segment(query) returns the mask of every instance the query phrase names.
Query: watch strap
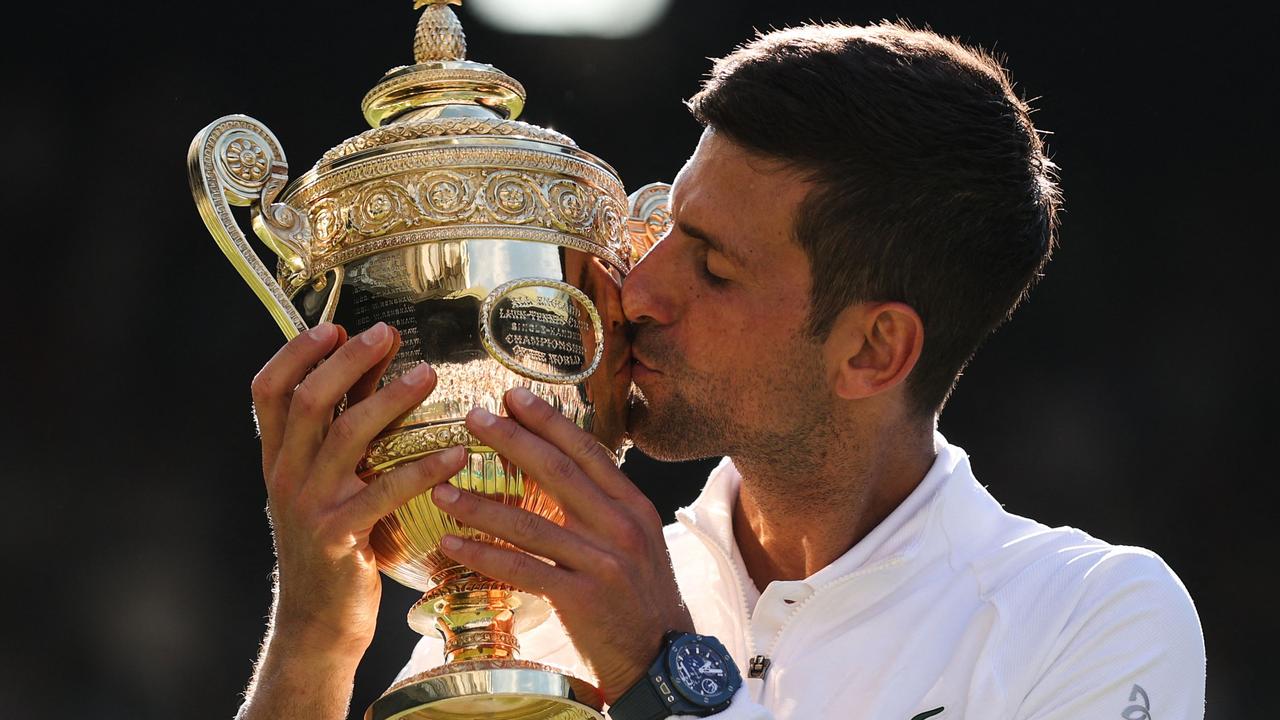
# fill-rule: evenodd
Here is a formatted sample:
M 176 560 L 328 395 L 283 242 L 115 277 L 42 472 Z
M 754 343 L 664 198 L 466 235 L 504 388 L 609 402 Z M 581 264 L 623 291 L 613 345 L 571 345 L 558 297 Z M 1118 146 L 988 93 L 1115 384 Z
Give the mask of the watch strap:
M 674 645 L 682 639 L 689 638 L 708 644 L 722 656 L 730 673 L 730 687 L 735 690 L 741 686 L 741 676 L 723 644 L 713 637 L 678 631 L 669 631 L 664 636 L 659 652 L 646 673 L 611 705 L 608 713 L 610 720 L 660 720 L 676 715 L 707 716 L 723 710 L 731 701 L 731 696 L 718 706 L 710 707 L 689 701 L 676 690 L 676 683 L 669 676 L 669 656 Z
M 610 720 L 660 720 L 671 716 L 671 710 L 655 686 L 655 679 L 650 673 L 645 674 L 610 706 L 608 713 Z

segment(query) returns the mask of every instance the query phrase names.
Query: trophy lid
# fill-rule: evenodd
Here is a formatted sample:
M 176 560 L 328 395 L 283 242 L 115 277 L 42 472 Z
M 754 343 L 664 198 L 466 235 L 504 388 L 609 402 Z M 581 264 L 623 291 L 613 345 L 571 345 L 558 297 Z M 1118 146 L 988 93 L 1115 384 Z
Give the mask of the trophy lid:
M 365 149 L 412 138 L 450 135 L 498 135 L 539 140 L 576 148 L 576 143 L 566 135 L 516 120 L 525 107 L 526 91 L 518 81 L 492 65 L 467 60 L 465 35 L 460 22 L 449 6 L 462 4 L 462 0 L 415 0 L 414 9 L 426 8 L 419 19 L 413 45 L 415 64 L 391 68 L 365 96 L 361 104 L 363 115 L 373 129 L 344 141 L 324 154 L 317 164 L 318 168 Z M 427 123 L 432 120 L 455 120 L 448 123 Z
M 414 117 L 454 114 L 474 115 L 475 106 L 507 119 L 515 119 L 522 110 L 526 96 L 523 85 L 491 65 L 467 61 L 465 36 L 460 23 L 448 5 L 460 5 L 462 0 L 415 0 L 415 10 L 427 6 L 420 18 L 414 40 L 415 65 L 392 68 L 364 98 L 362 109 L 370 125 L 376 128 L 410 111 Z
M 338 266 L 377 253 L 427 242 L 484 239 L 522 240 L 557 244 L 594 254 L 624 273 L 633 260 L 633 246 L 626 227 L 628 201 L 621 179 L 612 167 L 561 133 L 514 119 L 524 108 L 525 90 L 519 82 L 491 65 L 465 60 L 466 44 L 462 28 L 450 5 L 460 5 L 462 0 L 415 0 L 415 9 L 423 9 L 414 40 L 415 64 L 391 68 L 363 99 L 362 112 L 372 128 L 346 140 L 326 152 L 308 172 L 292 181 L 280 196 L 281 216 L 305 218 L 305 231 L 294 231 L 294 238 L 304 237 L 296 261 L 279 265 L 279 281 L 289 295 Z M 266 240 L 283 236 L 273 213 L 267 213 L 255 227 Z

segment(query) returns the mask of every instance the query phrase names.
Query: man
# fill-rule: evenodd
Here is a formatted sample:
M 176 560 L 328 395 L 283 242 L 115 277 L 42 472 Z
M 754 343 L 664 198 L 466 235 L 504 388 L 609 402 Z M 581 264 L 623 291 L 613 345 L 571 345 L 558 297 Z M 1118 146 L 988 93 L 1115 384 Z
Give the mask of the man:
M 366 538 L 376 519 L 427 488 L 445 511 L 556 565 L 517 551 L 455 539 L 443 548 L 463 564 L 550 598 L 556 617 L 522 638 L 523 655 L 591 674 L 619 720 L 681 712 L 737 720 L 776 718 L 946 719 L 1200 718 L 1204 710 L 1204 649 L 1198 619 L 1184 588 L 1160 559 L 1143 549 L 1114 547 L 1069 528 L 1051 529 L 1004 512 L 973 477 L 966 455 L 935 432 L 938 414 L 973 351 L 1025 296 L 1052 252 L 1059 198 L 1053 166 L 1004 70 L 990 57 L 927 32 L 886 23 L 875 27 L 815 26 L 765 34 L 722 60 L 689 107 L 707 129 L 672 189 L 673 231 L 638 264 L 623 285 L 623 308 L 634 329 L 633 438 L 644 451 L 666 460 L 726 455 L 697 501 L 664 530 L 653 507 L 588 436 L 526 392 L 507 393 L 508 419 L 473 410 L 471 432 L 541 480 L 566 510 L 564 527 L 456 490 L 443 481 L 461 467 L 461 451 L 440 452 L 364 488 L 352 471 L 364 446 L 383 426 L 428 395 L 435 377 L 424 367 L 357 403 L 330 425 L 333 407 L 350 388 L 368 384 L 397 342 L 381 324 L 349 343 L 340 329 L 325 325 L 289 343 L 254 380 L 280 567 L 273 623 L 242 716 L 336 718 L 345 714 L 354 671 L 372 636 L 380 582 Z M 732 660 L 705 671 L 708 678 L 747 677 L 724 704 L 658 697 L 660 661 L 693 631 L 720 639 Z M 439 664 L 439 641 L 423 639 L 404 675 Z

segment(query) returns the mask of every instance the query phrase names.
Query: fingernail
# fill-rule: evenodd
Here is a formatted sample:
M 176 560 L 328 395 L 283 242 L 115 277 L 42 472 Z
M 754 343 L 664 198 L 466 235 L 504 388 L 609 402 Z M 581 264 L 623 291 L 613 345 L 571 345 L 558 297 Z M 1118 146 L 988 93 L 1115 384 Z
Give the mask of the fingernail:
M 462 540 L 456 536 L 450 535 L 444 535 L 441 540 L 441 545 L 444 549 L 456 551 L 462 547 Z
M 535 395 L 528 390 L 522 387 L 515 387 L 510 392 L 510 396 L 514 403 L 522 407 L 528 407 L 532 405 L 535 399 Z
M 433 495 L 437 504 L 450 504 L 457 500 L 459 496 L 459 490 L 449 483 L 444 483 L 434 488 Z
M 313 328 L 307 333 L 310 338 L 316 341 L 327 341 L 331 340 L 335 331 L 335 327 L 329 323 L 324 323 Z
M 375 346 L 383 342 L 386 336 L 387 327 L 384 322 L 380 322 L 364 332 L 361 339 L 364 344 L 371 346 Z
M 416 366 L 410 370 L 401 377 L 402 382 L 412 387 L 421 387 L 427 384 L 433 373 L 431 366 L 427 364 L 423 363 Z
M 441 457 L 444 462 L 451 465 L 460 462 L 466 454 L 466 448 L 461 446 L 456 446 L 445 450 L 441 453 Z
M 492 426 L 497 419 L 495 415 L 483 408 L 479 407 L 474 407 L 469 415 L 469 419 L 474 425 L 486 428 Z

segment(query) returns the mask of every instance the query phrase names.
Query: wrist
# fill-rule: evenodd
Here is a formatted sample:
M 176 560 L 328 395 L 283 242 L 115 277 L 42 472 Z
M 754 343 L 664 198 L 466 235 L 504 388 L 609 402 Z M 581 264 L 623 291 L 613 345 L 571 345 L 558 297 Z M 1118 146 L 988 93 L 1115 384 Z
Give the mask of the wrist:
M 665 635 L 658 635 L 651 644 L 630 657 L 633 663 L 627 667 L 607 674 L 596 670 L 599 688 L 606 704 L 611 705 L 636 684 L 645 681 L 653 663 L 665 650 Z
M 672 631 L 665 636 L 658 654 L 643 676 L 610 704 L 609 716 L 613 720 L 656 720 L 674 715 L 708 716 L 724 710 L 742 684 L 742 679 L 726 648 L 715 637 Z
M 237 716 L 238 720 L 282 720 L 288 718 L 338 718 L 347 716 L 359 656 L 353 658 L 343 653 L 319 652 L 273 633 L 266 640 L 253 677 L 246 693 L 245 702 Z
M 372 637 L 362 633 L 343 632 L 326 623 L 317 621 L 313 618 L 295 616 L 287 613 L 277 613 L 273 620 L 270 632 L 266 640 L 264 650 L 292 662 L 306 663 L 337 669 L 349 666 L 353 669 L 357 666 L 371 643 Z

